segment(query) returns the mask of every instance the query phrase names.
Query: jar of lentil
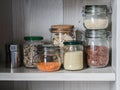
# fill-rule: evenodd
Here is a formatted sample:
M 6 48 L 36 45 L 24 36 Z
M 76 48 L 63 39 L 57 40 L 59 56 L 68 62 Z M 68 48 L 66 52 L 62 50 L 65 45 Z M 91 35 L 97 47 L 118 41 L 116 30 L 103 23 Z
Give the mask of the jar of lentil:
M 73 32 L 74 26 L 72 25 L 52 25 L 50 30 L 52 34 L 52 42 L 54 46 L 60 46 L 58 47 L 63 48 L 64 45 L 63 42 L 71 40 L 75 40 L 75 36 L 74 31 Z
M 107 35 L 106 32 L 107 34 L 106 30 L 96 30 L 98 31 L 94 30 L 87 30 L 86 33 L 86 39 L 85 46 L 85 50 L 87 57 L 88 66 L 91 67 L 95 67 L 95 68 L 99 67 L 103 67 L 107 66 L 107 65 L 109 61 L 109 41 L 107 37 L 105 36 Z
M 105 29 L 108 27 L 109 23 L 109 12 L 108 14 L 109 11 L 106 5 L 86 5 L 84 8 L 83 13 L 84 11 L 84 15 L 82 16 L 84 16 L 84 20 L 83 23 L 86 29 L 92 29 L 96 30 Z
M 68 41 L 70 42 L 64 42 L 65 47 L 64 56 L 64 69 L 69 70 L 79 70 L 83 69 L 83 47 L 82 42 L 72 41 Z
M 43 45 L 43 51 L 40 57 L 40 62 L 38 63 L 37 64 L 38 69 L 41 71 L 47 72 L 51 72 L 59 70 L 61 66 L 61 61 L 60 52 L 60 48 L 58 46 L 48 45 Z
M 36 67 L 36 62 L 37 64 L 40 60 L 40 51 L 42 48 L 42 43 L 43 37 L 39 36 L 25 36 L 24 38 L 25 42 L 23 46 L 23 51 L 24 61 L 23 59 L 24 65 L 25 67 L 32 68 Z

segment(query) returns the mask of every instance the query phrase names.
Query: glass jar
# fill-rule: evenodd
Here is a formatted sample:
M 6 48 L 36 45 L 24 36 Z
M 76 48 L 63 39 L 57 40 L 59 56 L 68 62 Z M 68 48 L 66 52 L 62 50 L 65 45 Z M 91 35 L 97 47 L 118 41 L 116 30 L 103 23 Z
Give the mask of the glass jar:
M 24 58 L 23 63 L 24 61 L 24 66 L 30 68 L 36 67 L 36 63 L 40 61 L 40 54 L 39 54 L 42 47 L 42 43 L 43 37 L 39 36 L 25 36 L 24 38 L 25 42 L 23 46 L 23 54 Z
M 60 52 L 60 48 L 56 46 L 50 45 L 44 45 L 43 51 L 40 58 L 40 62 L 38 63 L 37 64 L 38 69 L 41 71 L 50 72 L 59 70 L 61 66 L 61 61 Z
M 98 31 L 94 30 L 87 30 L 86 33 L 86 39 L 85 46 L 85 50 L 87 57 L 88 66 L 91 67 L 103 67 L 107 66 L 107 65 L 109 61 L 109 41 L 107 37 L 106 38 L 107 33 L 106 35 L 106 30 L 96 30 Z
M 86 5 L 83 11 L 84 11 L 84 19 L 83 23 L 86 29 L 92 29 L 96 30 L 101 29 L 106 29 L 108 26 L 109 22 L 108 11 L 109 11 L 106 5 Z
M 58 46 L 61 48 L 63 48 L 64 45 L 63 42 L 71 40 L 75 40 L 75 36 L 74 31 L 73 32 L 74 26 L 72 25 L 52 25 L 51 28 L 51 30 L 50 30 L 52 34 L 52 41 L 53 45 Z
M 72 41 L 68 41 L 70 42 L 64 42 L 65 47 L 63 48 L 65 48 L 64 51 L 65 49 L 64 54 L 64 69 L 69 70 L 78 70 L 83 69 L 83 47 L 82 42 Z

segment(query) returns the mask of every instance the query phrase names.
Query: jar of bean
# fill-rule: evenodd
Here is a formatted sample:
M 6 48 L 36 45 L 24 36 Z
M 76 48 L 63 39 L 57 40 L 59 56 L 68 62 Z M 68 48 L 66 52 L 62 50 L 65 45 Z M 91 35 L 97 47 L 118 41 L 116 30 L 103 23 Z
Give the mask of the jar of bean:
M 94 30 L 86 30 L 86 37 L 85 46 L 85 50 L 87 58 L 88 66 L 91 67 L 96 67 L 94 68 L 100 67 L 104 67 L 108 65 L 109 59 L 109 41 L 107 37 L 107 33 L 106 30 L 96 30 L 98 31 Z
M 42 49 L 42 43 L 43 37 L 39 36 L 25 36 L 24 38 L 25 42 L 23 46 L 23 54 L 24 58 L 23 63 L 24 61 L 24 66 L 30 68 L 35 68 L 36 66 L 36 62 L 37 64 L 40 60 L 40 52 Z
M 47 72 L 51 72 L 59 70 L 61 66 L 61 61 L 60 52 L 60 48 L 57 46 L 49 45 L 45 44 L 47 45 L 43 45 L 43 51 L 40 57 L 40 62 L 38 63 L 37 64 L 38 69 L 41 71 Z

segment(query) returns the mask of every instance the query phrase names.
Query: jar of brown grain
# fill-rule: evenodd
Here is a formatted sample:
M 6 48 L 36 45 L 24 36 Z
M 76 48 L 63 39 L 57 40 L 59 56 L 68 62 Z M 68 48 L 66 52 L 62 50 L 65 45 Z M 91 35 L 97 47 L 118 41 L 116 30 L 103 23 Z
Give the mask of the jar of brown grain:
M 109 61 L 109 42 L 107 37 L 107 33 L 106 30 L 86 30 L 86 39 L 85 46 L 85 50 L 87 57 L 88 66 L 91 67 L 103 67 L 107 66 L 107 65 Z

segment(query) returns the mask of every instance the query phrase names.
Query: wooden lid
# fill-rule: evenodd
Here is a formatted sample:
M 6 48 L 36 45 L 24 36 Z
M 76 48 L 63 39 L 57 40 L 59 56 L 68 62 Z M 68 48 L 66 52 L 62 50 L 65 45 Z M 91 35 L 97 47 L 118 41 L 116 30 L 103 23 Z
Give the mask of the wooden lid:
M 69 32 L 73 31 L 74 25 L 52 25 L 51 28 L 51 32 L 58 32 L 56 33 L 61 32 Z

